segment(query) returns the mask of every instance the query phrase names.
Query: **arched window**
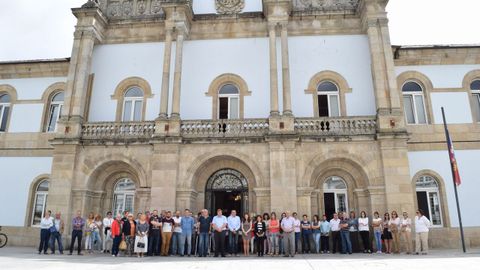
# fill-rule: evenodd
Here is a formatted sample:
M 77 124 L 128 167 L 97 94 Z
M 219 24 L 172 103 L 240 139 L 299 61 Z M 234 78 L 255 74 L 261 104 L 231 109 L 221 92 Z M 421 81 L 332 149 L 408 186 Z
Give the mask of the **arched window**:
M 56 131 L 57 123 L 61 115 L 62 110 L 64 102 L 64 92 L 62 91 L 57 93 L 51 98 L 50 102 L 48 119 L 46 131 L 49 132 L 54 132 Z
M 126 91 L 124 96 L 123 113 L 123 122 L 132 121 L 142 121 L 142 112 L 143 106 L 144 92 L 138 87 L 131 87 Z
M 345 182 L 341 177 L 335 176 L 331 176 L 326 179 L 323 185 L 324 199 L 324 208 L 325 206 L 324 212 L 328 219 L 333 218 L 333 213 L 340 212 L 348 212 L 347 186 Z
M 429 175 L 421 175 L 416 181 L 416 189 L 418 208 L 424 210 L 426 216 L 431 222 L 433 226 L 442 226 L 443 223 L 442 218 L 442 212 L 440 198 L 439 186 L 437 180 L 433 177 Z
M 11 105 L 11 98 L 9 94 L 0 93 L 0 132 L 5 132 L 7 128 L 8 119 Z
M 112 213 L 122 213 L 125 211 L 133 212 L 134 206 L 135 187 L 135 183 L 131 179 L 127 178 L 123 178 L 118 180 L 114 188 L 113 209 Z
M 340 112 L 339 91 L 338 86 L 332 82 L 328 81 L 324 81 L 319 84 L 317 88 L 318 94 L 318 115 L 321 117 L 336 117 L 340 116 Z
M 49 188 L 49 181 L 47 180 L 42 180 L 37 186 L 35 190 L 34 202 L 33 207 L 32 220 L 31 225 L 36 226 L 40 224 L 41 220 L 44 215 L 46 210 L 47 200 Z
M 476 79 L 471 83 L 470 88 L 472 93 L 474 106 L 474 109 L 476 117 L 476 121 L 479 122 L 480 122 L 480 79 Z
M 404 83 L 402 88 L 403 96 L 405 115 L 408 124 L 427 124 L 426 109 L 424 99 L 424 92 L 422 87 L 418 83 L 411 81 Z
M 219 100 L 218 102 L 219 106 L 218 113 L 218 119 L 239 119 L 239 91 L 238 87 L 232 84 L 224 84 L 219 90 L 218 96 Z

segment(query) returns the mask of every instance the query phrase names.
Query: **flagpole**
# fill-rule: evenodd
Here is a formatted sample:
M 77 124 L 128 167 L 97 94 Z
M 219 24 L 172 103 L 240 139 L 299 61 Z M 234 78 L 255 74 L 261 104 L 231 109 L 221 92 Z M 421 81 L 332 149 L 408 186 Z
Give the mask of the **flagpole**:
M 455 197 L 456 201 L 457 211 L 459 222 L 460 232 L 463 251 L 465 254 L 466 252 L 465 241 L 464 237 L 464 233 L 462 221 L 460 208 L 457 189 L 457 185 L 455 181 L 455 174 L 453 166 L 451 166 L 453 184 L 454 188 Z M 444 109 L 445 108 L 441 107 L 443 121 L 445 132 L 447 142 L 447 146 L 449 154 L 450 156 L 450 149 L 448 145 L 450 138 L 447 126 Z

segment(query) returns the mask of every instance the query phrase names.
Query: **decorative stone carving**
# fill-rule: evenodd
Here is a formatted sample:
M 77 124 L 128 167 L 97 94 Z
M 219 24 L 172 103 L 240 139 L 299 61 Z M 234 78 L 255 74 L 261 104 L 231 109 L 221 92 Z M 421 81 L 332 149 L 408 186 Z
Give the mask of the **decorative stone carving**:
M 126 1 L 124 2 L 123 3 L 123 14 L 127 16 L 128 16 L 132 15 L 133 11 L 133 5 L 132 1 Z
M 88 0 L 88 1 L 80 7 L 85 8 L 92 8 L 97 7 L 99 6 L 99 2 L 98 1 L 100 0 Z
M 154 0 L 152 3 L 151 9 L 151 13 L 154 14 L 158 14 L 160 13 L 162 9 L 161 8 L 161 4 L 160 0 Z
M 359 4 L 359 0 L 294 0 L 294 10 L 297 11 L 325 11 L 323 12 L 333 11 L 356 10 Z
M 104 13 L 107 17 L 112 18 L 121 18 L 132 17 L 137 18 L 163 15 L 162 5 L 168 1 L 174 1 L 172 0 L 91 0 L 83 5 L 92 5 L 96 4 Z M 190 4 L 189 0 L 186 2 Z
M 215 5 L 216 9 L 219 14 L 224 14 L 228 15 L 231 14 L 237 14 L 241 12 L 244 9 L 245 5 L 245 0 L 215 0 Z
M 137 3 L 137 9 L 138 13 L 143 15 L 145 13 L 146 9 L 146 4 L 144 0 L 139 0 Z

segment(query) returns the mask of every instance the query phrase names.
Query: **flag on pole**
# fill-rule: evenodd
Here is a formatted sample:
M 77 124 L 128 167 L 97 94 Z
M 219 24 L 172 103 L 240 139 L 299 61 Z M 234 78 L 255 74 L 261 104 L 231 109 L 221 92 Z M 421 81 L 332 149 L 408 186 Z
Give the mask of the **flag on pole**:
M 446 123 L 444 123 L 445 132 L 447 141 L 449 155 L 452 171 L 453 179 L 455 184 L 458 186 L 461 184 L 461 179 L 459 173 L 457 162 L 455 156 L 454 150 L 453 143 L 449 134 L 448 128 Z

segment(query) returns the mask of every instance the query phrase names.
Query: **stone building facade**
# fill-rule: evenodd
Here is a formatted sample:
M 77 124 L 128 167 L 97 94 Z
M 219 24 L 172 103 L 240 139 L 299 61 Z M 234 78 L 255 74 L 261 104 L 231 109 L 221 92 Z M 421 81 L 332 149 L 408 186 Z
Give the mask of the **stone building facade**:
M 464 183 L 460 189 L 462 208 L 466 217 L 468 246 L 480 246 L 480 221 L 469 204 L 475 197 L 473 190 L 480 188 L 474 166 L 480 159 L 480 87 L 480 48 L 475 46 L 394 47 L 390 43 L 385 0 L 247 0 L 192 1 L 188 0 L 103 0 L 86 2 L 82 7 L 72 9 L 77 21 L 71 58 L 0 63 L 0 124 L 0 166 L 5 175 L 1 184 L 13 187 L 13 192 L 0 200 L 3 214 L 13 208 L 21 217 L 0 220 L 14 245 L 31 245 L 38 240 L 36 222 L 45 209 L 62 212 L 65 218 L 71 217 L 75 211 L 103 213 L 128 209 L 134 212 L 157 209 L 236 209 L 242 212 L 258 213 L 289 210 L 310 215 L 347 211 L 365 212 L 407 211 L 412 217 L 417 207 L 427 208 L 429 217 L 435 221 L 430 242 L 435 247 L 458 247 L 459 239 L 449 166 L 439 108 L 446 106 Z

